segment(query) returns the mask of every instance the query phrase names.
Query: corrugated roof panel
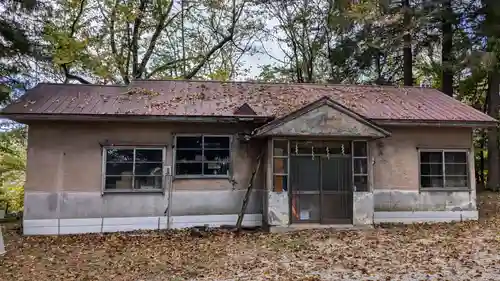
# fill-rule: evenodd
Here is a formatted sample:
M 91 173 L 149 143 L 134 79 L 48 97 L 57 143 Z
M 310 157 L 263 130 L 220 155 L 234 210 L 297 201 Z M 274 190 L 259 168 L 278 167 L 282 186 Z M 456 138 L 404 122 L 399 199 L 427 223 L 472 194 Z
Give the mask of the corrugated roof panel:
M 325 96 L 369 119 L 449 121 L 469 121 L 490 122 L 495 121 L 491 117 L 436 90 L 428 88 L 348 85 L 292 84 L 267 84 L 244 82 L 182 81 L 177 80 L 167 81 L 143 80 L 145 81 L 134 81 L 128 86 L 81 85 L 73 84 L 41 84 L 27 92 L 21 99 L 5 108 L 4 113 L 27 114 L 31 113 L 48 114 L 90 114 L 163 115 L 232 116 L 237 108 L 246 103 L 260 116 L 283 116 Z

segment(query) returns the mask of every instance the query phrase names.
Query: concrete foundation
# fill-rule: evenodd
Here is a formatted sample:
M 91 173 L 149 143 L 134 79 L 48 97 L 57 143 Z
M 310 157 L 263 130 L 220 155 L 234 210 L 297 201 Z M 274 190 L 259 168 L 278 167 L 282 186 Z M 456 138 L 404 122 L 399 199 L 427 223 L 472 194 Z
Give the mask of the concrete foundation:
M 267 222 L 269 226 L 288 226 L 290 222 L 289 221 L 289 198 L 287 192 L 268 192 L 268 197 L 267 208 L 268 206 L 267 215 Z
M 470 192 L 466 191 L 455 191 L 451 192 L 441 191 L 429 191 L 423 192 L 415 191 L 393 190 L 374 190 L 374 210 L 377 211 L 472 211 L 477 210 L 476 203 L 476 195 L 474 191 Z
M 373 223 L 374 207 L 374 196 L 372 192 L 354 192 L 353 197 L 353 225 L 369 225 Z
M 25 201 L 24 220 L 69 218 L 74 219 L 83 218 L 118 217 L 138 217 L 163 216 L 168 205 L 168 194 L 156 193 L 102 194 L 98 192 L 62 192 L 58 193 L 40 192 L 25 192 Z M 172 192 L 171 211 L 171 216 L 200 215 L 212 215 L 235 214 L 240 212 L 246 190 L 224 190 L 222 191 L 178 191 Z M 262 190 L 252 192 L 246 213 L 262 214 Z

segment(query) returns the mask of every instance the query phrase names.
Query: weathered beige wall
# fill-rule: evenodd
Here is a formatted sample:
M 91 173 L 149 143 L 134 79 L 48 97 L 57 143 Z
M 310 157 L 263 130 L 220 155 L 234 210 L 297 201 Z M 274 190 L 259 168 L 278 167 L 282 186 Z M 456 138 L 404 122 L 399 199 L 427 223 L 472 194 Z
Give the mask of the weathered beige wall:
M 393 134 L 390 137 L 370 142 L 370 150 L 371 156 L 374 162 L 372 171 L 373 189 L 382 189 L 418 190 L 419 186 L 419 157 L 417 148 L 432 148 L 436 149 L 453 148 L 470 149 L 472 146 L 472 130 L 467 128 L 438 128 L 420 127 L 418 128 L 385 128 Z
M 100 143 L 109 142 L 118 145 L 122 144 L 153 145 L 169 145 L 173 142 L 172 134 L 180 133 L 234 134 L 242 130 L 242 127 L 234 124 L 215 125 L 185 124 L 180 125 L 143 123 L 139 124 L 109 123 L 80 123 L 44 122 L 30 124 L 28 142 L 28 161 L 26 191 L 42 191 L 47 192 L 64 191 L 87 192 L 100 192 L 102 184 L 102 155 Z M 233 177 L 236 182 L 234 186 L 228 179 L 178 179 L 173 182 L 174 190 L 217 190 L 246 188 L 253 167 L 249 162 L 249 157 L 255 158 L 261 147 L 257 145 L 250 146 L 233 141 Z M 172 165 L 172 151 L 170 145 L 167 150 L 167 165 Z M 257 187 L 264 185 L 263 178 L 257 180 Z
M 282 135 L 305 136 L 353 136 L 376 137 L 380 137 L 384 135 L 383 133 L 377 130 L 349 115 L 331 107 L 330 105 L 324 105 L 298 116 L 292 116 L 293 118 L 274 128 L 264 135 L 278 136 Z

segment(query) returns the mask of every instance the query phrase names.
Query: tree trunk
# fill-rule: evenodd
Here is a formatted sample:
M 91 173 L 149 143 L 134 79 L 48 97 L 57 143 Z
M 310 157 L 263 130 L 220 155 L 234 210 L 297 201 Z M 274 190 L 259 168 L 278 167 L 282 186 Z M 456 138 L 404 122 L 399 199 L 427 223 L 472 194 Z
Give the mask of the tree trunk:
M 487 185 L 488 189 L 493 190 L 498 190 L 500 185 L 500 153 L 498 145 L 499 138 L 498 135 L 498 127 L 493 127 L 488 130 L 488 178 Z M 500 83 L 500 72 L 496 69 L 489 74 L 488 80 L 488 94 L 487 98 L 488 106 L 488 114 L 496 119 L 498 116 L 498 110 L 500 95 L 499 97 Z
M 451 4 L 451 0 L 445 0 L 442 5 L 442 19 L 441 17 L 442 25 L 442 85 L 442 91 L 449 96 L 453 96 L 453 82 L 452 59 L 453 35 L 453 26 L 452 24 L 453 12 Z
M 403 20 L 404 32 L 403 39 L 404 43 L 403 48 L 403 58 L 404 80 L 404 86 L 413 86 L 412 65 L 412 50 L 411 27 L 411 20 L 410 7 L 409 0 L 402 0 Z

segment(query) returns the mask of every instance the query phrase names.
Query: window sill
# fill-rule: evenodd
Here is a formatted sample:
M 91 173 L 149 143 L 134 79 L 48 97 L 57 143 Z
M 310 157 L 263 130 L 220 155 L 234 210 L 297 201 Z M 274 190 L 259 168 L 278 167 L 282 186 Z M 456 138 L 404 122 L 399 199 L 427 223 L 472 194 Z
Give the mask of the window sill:
M 161 189 L 157 189 L 159 190 L 104 190 L 103 192 L 104 196 L 106 194 L 163 194 L 165 190 Z
M 470 192 L 471 190 L 470 188 L 464 187 L 462 188 L 420 188 L 419 192 Z

